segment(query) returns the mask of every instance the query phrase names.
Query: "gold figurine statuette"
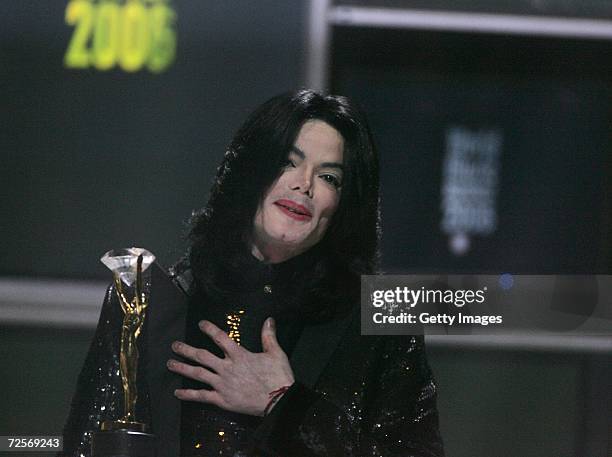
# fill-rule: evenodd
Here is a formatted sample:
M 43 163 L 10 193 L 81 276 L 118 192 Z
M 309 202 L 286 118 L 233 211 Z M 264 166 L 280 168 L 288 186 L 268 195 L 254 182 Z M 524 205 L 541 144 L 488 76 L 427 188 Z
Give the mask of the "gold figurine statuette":
M 127 430 L 145 432 L 147 427 L 144 423 L 137 422 L 135 414 L 136 403 L 138 396 L 136 380 L 137 376 L 139 353 L 137 345 L 137 340 L 142 330 L 148 305 L 148 296 L 143 279 L 143 271 L 154 261 L 154 256 L 146 250 L 138 248 L 132 248 L 114 251 L 110 251 L 102 258 L 102 262 L 110 268 L 113 273 L 115 289 L 124 315 L 121 329 L 120 352 L 120 373 L 124 395 L 124 416 L 116 421 L 103 421 L 101 430 Z M 135 291 L 131 300 L 125 291 L 124 283 L 129 286 L 135 283 Z M 143 269 L 143 259 L 145 264 Z

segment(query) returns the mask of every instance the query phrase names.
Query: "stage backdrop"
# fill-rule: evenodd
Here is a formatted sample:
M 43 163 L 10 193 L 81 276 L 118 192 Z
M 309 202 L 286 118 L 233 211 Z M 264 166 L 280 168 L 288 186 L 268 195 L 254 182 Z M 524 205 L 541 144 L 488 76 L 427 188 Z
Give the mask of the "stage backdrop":
M 610 213 L 612 140 L 612 45 L 610 41 L 583 40 L 367 28 L 334 27 L 332 38 L 332 89 L 356 98 L 369 114 L 380 149 L 383 234 L 383 264 L 388 271 L 430 271 L 498 273 L 612 273 L 610 250 Z
M 0 173 L 2 192 L 2 247 L 0 251 L 0 275 L 107 278 L 109 273 L 97 259 L 110 248 L 135 245 L 150 248 L 166 266 L 182 253 L 184 224 L 192 210 L 205 204 L 212 177 L 228 142 L 249 111 L 271 96 L 301 85 L 305 4 L 298 0 L 253 2 L 249 0 L 225 1 L 150 0 L 105 2 L 77 0 L 45 2 L 22 0 L 4 4 L 0 24 L 1 144 L 4 158 Z

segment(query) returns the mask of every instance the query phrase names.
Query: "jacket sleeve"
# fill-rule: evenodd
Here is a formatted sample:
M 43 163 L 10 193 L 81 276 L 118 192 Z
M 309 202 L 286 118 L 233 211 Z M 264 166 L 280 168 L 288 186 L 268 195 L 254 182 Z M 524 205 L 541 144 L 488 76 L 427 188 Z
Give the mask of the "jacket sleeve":
M 118 358 L 120 333 L 123 316 L 113 285 L 107 289 L 96 331 L 79 376 L 69 415 L 64 428 L 64 451 L 59 455 L 66 456 L 90 456 L 91 431 L 98 430 L 102 421 L 119 417 L 123 408 L 123 400 Z
M 362 384 L 363 388 L 362 406 L 352 405 L 339 406 L 325 393 L 310 389 L 298 382 L 292 386 L 262 423 L 256 434 L 256 445 L 263 451 L 272 455 L 286 455 L 310 457 L 319 456 L 363 456 L 442 457 L 444 453 L 439 430 L 436 403 L 436 386 L 426 359 L 423 337 L 405 337 L 387 336 L 379 339 L 379 358 Z

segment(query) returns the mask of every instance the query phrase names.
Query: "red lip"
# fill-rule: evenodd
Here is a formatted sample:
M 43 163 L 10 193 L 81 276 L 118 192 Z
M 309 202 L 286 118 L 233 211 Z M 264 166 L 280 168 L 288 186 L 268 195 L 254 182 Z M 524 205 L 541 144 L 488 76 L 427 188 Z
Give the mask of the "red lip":
M 280 199 L 274 202 L 275 205 L 288 216 L 298 220 L 306 220 L 311 218 L 312 216 L 311 212 L 305 207 L 293 201 L 285 199 Z

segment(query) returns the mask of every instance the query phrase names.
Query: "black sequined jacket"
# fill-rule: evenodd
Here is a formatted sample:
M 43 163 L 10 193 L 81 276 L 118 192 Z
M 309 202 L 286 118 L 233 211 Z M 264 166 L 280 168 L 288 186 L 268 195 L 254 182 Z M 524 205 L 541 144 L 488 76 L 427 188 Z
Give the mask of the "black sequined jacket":
M 436 386 L 426 359 L 423 337 L 376 336 L 361 336 L 358 308 L 355 313 L 329 322 L 305 327 L 289 359 L 297 381 L 281 399 L 269 415 L 262 419 L 253 437 L 253 456 L 408 456 L 431 457 L 444 455 L 438 424 L 436 404 Z M 173 356 L 169 345 L 176 340 L 184 340 L 187 297 L 176 279 L 171 279 L 159 266 L 153 265 L 151 297 L 144 331 L 139 340 L 141 347 L 141 361 L 138 380 L 139 394 L 137 417 L 150 424 L 158 439 L 158 457 L 175 457 L 179 456 L 181 405 L 172 392 L 181 386 L 181 378 L 166 369 L 166 361 Z M 64 456 L 89 456 L 90 434 L 106 419 L 117 419 L 122 413 L 122 393 L 117 354 L 122 316 L 112 285 L 105 298 L 97 330 L 79 379 L 64 437 Z

